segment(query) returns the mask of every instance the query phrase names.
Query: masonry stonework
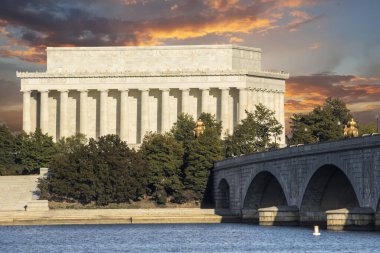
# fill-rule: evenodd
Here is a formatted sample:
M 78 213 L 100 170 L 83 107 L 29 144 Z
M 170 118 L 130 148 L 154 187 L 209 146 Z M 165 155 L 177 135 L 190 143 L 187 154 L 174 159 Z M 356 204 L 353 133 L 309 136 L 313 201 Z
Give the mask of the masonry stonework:
M 27 133 L 37 128 L 57 139 L 79 133 L 94 138 L 107 134 L 117 134 L 130 144 L 140 144 L 146 131 L 167 132 L 176 120 L 178 115 L 183 112 L 198 118 L 201 112 L 208 112 L 215 115 L 218 120 L 222 122 L 225 133 L 231 133 L 240 120 L 245 116 L 244 110 L 254 111 L 254 105 L 261 103 L 274 111 L 279 122 L 284 126 L 284 103 L 285 81 L 289 75 L 282 72 L 269 72 L 261 70 L 261 49 L 228 45 L 206 45 L 202 46 L 164 46 L 142 47 L 61 47 L 47 48 L 47 72 L 18 72 L 17 76 L 21 78 L 21 90 L 23 94 L 23 128 Z M 285 137 L 283 133 L 278 142 L 284 145 Z
M 260 208 L 265 208 L 273 206 L 287 207 L 294 207 L 299 210 L 300 222 L 306 224 L 326 224 L 326 212 L 337 209 L 346 208 L 357 213 L 363 211 L 363 215 L 368 215 L 368 208 L 373 213 L 380 212 L 379 206 L 380 194 L 380 134 L 376 135 L 316 144 L 295 146 L 268 152 L 252 154 L 228 159 L 215 163 L 213 171 L 214 181 L 214 194 L 217 210 L 227 212 L 254 220 L 258 220 Z M 226 188 L 230 192 L 222 192 Z M 223 188 L 219 187 L 223 181 Z

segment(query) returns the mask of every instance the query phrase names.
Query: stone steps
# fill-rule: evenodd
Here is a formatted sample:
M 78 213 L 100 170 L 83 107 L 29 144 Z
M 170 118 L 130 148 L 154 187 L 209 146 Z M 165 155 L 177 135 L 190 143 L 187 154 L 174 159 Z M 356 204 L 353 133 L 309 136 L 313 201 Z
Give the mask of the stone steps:
M 23 211 L 25 205 L 29 206 L 29 202 L 38 199 L 37 187 L 39 175 L 31 175 L 27 176 L 21 175 L 23 176 L 0 176 L 0 211 Z M 31 204 L 35 206 L 39 204 Z
M 161 209 L 141 209 L 138 213 L 135 209 L 131 212 L 127 209 L 123 209 L 87 210 L 84 209 L 80 210 L 57 210 L 29 212 L 0 212 L 0 225 L 47 225 L 70 224 L 148 224 L 183 223 L 215 223 L 240 222 L 240 217 L 234 216 L 223 216 L 212 214 L 214 210 L 205 210 L 207 211 L 193 209 L 185 210 L 185 214 L 181 214 L 181 209 L 169 209 L 167 215 L 163 214 Z

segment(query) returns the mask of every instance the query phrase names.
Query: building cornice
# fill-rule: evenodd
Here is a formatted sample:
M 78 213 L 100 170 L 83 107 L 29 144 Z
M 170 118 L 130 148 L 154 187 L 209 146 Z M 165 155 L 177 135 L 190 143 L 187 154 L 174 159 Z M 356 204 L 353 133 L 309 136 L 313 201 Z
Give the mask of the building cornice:
M 220 71 L 176 71 L 154 72 L 86 72 L 70 73 L 62 72 L 64 73 L 54 72 L 17 72 L 17 77 L 24 79 L 47 78 L 101 78 L 110 77 L 108 78 L 117 77 L 171 77 L 194 76 L 242 76 L 263 77 L 268 78 L 279 79 L 284 80 L 289 78 L 289 74 L 284 72 L 261 71 L 257 72 L 256 71 L 236 70 L 224 70 Z
M 47 47 L 45 51 L 132 51 L 155 50 L 184 50 L 189 51 L 187 50 L 206 49 L 236 49 L 255 52 L 261 52 L 260 48 L 249 47 L 232 44 L 225 44 L 223 45 L 182 45 L 160 46 L 116 46 L 94 47 Z

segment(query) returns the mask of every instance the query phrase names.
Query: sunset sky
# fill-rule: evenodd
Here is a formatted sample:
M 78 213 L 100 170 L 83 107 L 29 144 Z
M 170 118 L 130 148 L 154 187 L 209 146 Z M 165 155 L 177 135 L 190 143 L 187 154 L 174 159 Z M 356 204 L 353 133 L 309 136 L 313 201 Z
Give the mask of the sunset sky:
M 263 52 L 263 70 L 283 70 L 291 74 L 286 87 L 286 111 L 287 117 L 296 112 L 307 112 L 322 102 L 328 96 L 339 97 L 345 101 L 359 123 L 376 122 L 376 115 L 380 115 L 380 0 L 260 0 L 256 1 L 236 0 L 69 0 L 62 1 L 49 0 L 1 0 L 0 13 L 0 121 L 4 122 L 14 130 L 20 130 L 22 126 L 22 97 L 20 91 L 20 82 L 16 77 L 16 70 L 27 71 L 45 71 L 45 46 L 181 45 L 212 44 L 234 44 L 261 48 Z

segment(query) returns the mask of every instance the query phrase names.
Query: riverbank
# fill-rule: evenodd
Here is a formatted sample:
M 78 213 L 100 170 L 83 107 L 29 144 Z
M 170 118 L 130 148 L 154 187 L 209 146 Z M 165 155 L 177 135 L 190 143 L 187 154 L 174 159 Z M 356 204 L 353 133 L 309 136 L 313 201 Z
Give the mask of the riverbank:
M 6 212 L 0 212 L 0 226 L 35 225 L 63 225 L 86 224 L 158 224 L 181 223 L 215 223 L 240 222 L 240 217 L 234 216 L 223 216 L 215 214 L 214 209 L 183 208 L 179 209 L 174 209 L 167 208 L 163 209 L 103 209 L 59 210 L 54 210 L 35 212 L 22 211 Z

